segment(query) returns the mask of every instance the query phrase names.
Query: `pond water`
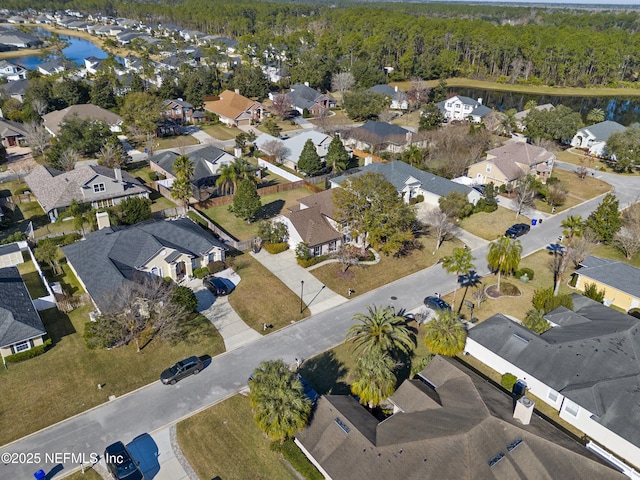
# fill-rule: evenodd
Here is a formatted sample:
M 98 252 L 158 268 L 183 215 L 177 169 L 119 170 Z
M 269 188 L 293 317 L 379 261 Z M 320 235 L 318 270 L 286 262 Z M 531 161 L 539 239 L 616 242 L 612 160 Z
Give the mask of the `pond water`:
M 586 124 L 586 116 L 591 109 L 598 108 L 603 110 L 606 120 L 612 120 L 626 126 L 636 122 L 640 122 L 640 97 L 597 97 L 524 94 L 522 93 L 461 87 L 449 88 L 450 94 L 454 94 L 483 99 L 483 104 L 498 111 L 503 111 L 513 108 L 519 111 L 524 110 L 524 105 L 530 100 L 536 101 L 538 105 L 549 103 L 556 105 L 562 104 L 581 114 Z

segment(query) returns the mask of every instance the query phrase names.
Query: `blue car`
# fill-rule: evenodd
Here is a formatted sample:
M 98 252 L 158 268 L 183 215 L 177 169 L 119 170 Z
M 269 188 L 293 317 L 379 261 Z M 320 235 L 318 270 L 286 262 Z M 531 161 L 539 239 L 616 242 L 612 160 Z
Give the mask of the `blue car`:
M 137 463 L 133 458 L 126 446 L 120 441 L 110 445 L 105 449 L 104 456 L 105 463 L 110 474 L 115 480 L 144 480 L 144 476 L 140 470 Z
M 452 310 L 449 304 L 440 298 L 436 296 L 428 296 L 424 299 L 424 303 L 426 307 L 432 310 L 437 311 L 448 310 Z

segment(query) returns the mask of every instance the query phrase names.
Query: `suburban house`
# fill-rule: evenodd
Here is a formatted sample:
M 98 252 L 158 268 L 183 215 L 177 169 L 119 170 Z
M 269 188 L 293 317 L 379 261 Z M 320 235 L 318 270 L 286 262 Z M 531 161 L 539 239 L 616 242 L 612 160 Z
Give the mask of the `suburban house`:
M 217 115 L 221 121 L 231 127 L 235 127 L 243 125 L 250 125 L 262 119 L 265 110 L 261 103 L 254 101 L 239 94 L 239 91 L 235 91 L 225 90 L 212 100 L 205 102 L 204 109 Z
M 579 129 L 571 141 L 571 146 L 580 148 L 587 149 L 589 154 L 602 157 L 607 155 L 606 144 L 610 136 L 614 133 L 625 131 L 626 127 L 614 121 L 607 120 L 587 127 Z
M 31 81 L 27 79 L 9 82 L 0 85 L 0 93 L 7 98 L 14 98 L 20 102 L 24 102 L 25 93 L 28 86 Z
M 63 72 L 68 69 L 72 68 L 75 65 L 71 65 L 69 62 L 62 59 L 53 59 L 46 62 L 41 63 L 38 67 L 38 71 L 44 75 L 52 75 Z
M 354 170 L 354 174 L 344 175 L 331 179 L 331 188 L 340 186 L 352 177 L 371 172 L 381 173 L 392 184 L 407 203 L 412 199 L 422 195 L 426 204 L 434 207 L 438 206 L 438 199 L 453 191 L 458 191 L 464 193 L 469 201 L 474 204 L 481 198 L 481 194 L 472 188 L 418 169 L 402 161 L 396 161 L 385 163 L 372 163 Z
M 559 412 L 560 417 L 581 431 L 593 441 L 637 468 L 640 467 L 640 356 L 640 319 L 615 310 L 579 294 L 573 294 L 573 311 L 561 306 L 545 316 L 553 327 L 541 335 L 536 334 L 500 313 L 469 329 L 465 351 L 501 374 L 510 373 L 518 377 L 532 394 Z
M 178 99 L 168 100 L 164 102 L 163 116 L 165 119 L 169 119 L 178 124 L 183 125 L 187 123 L 199 123 L 206 119 L 206 115 L 201 112 L 196 111 L 193 106 L 193 105 L 179 98 Z
M 551 175 L 556 156 L 542 147 L 538 147 L 524 142 L 508 142 L 503 146 L 487 151 L 485 159 L 469 166 L 467 176 L 479 184 L 486 184 L 492 181 L 495 186 L 514 184 L 519 179 L 528 175 L 533 175 L 544 184 Z
M 297 170 L 298 166 L 298 162 L 307 140 L 311 140 L 315 147 L 317 153 L 323 162 L 328 152 L 328 148 L 331 141 L 332 137 L 314 130 L 306 130 L 292 137 L 281 140 L 267 134 L 262 134 L 256 138 L 255 145 L 260 151 L 267 143 L 275 141 L 279 141 L 285 146 L 287 150 L 282 162 L 285 166 Z
M 31 191 L 36 197 L 38 202 L 51 221 L 55 222 L 61 211 L 70 206 L 73 201 L 89 203 L 95 209 L 111 207 L 130 197 L 139 197 L 148 198 L 150 190 L 129 174 L 118 168 L 111 169 L 97 165 L 82 165 L 70 171 L 61 171 L 51 167 L 39 166 L 25 176 L 25 180 Z
M 370 88 L 369 90 L 374 93 L 376 93 L 385 96 L 390 101 L 389 107 L 390 109 L 399 110 L 407 110 L 409 107 L 409 103 L 406 94 L 398 89 L 398 86 L 392 87 L 389 85 L 384 84 L 380 84 Z
M 470 120 L 473 122 L 481 122 L 483 118 L 493 111 L 482 104 L 482 99 L 480 98 L 476 100 L 468 97 L 456 95 L 436 104 L 437 105 L 447 120 Z
M 624 479 L 624 475 L 604 464 L 594 455 L 577 442 L 539 417 L 531 415 L 533 408 L 520 401 L 513 409 L 513 398 L 501 392 L 458 362 L 437 356 L 413 380 L 405 380 L 388 401 L 394 412 L 381 421 L 350 395 L 327 395 L 320 397 L 308 426 L 295 435 L 295 442 L 326 479 L 372 480 L 441 479 L 577 479 L 581 478 Z
M 325 95 L 318 91 L 310 87 L 306 84 L 297 83 L 291 86 L 290 90 L 286 95 L 288 101 L 294 109 L 303 114 L 305 110 L 314 116 L 320 116 L 327 112 L 329 109 L 334 108 L 337 104 L 335 99 L 329 95 Z M 269 97 L 273 100 L 271 93 Z
M 382 152 L 401 153 L 407 149 L 410 145 L 425 147 L 425 142 L 419 138 L 418 134 L 399 126 L 385 122 L 380 122 L 371 120 L 367 120 L 363 125 L 355 128 L 340 131 L 339 135 L 344 145 L 357 150 L 368 150 L 378 154 Z
M 338 223 L 334 221 L 335 209 L 333 202 L 333 196 L 336 190 L 330 189 L 300 199 L 298 206 L 290 208 L 288 213 L 281 215 L 274 220 L 284 223 L 287 227 L 289 247 L 293 250 L 301 243 L 305 243 L 313 256 L 319 256 L 336 252 L 343 244 L 344 236 Z
M 17 48 L 27 48 L 39 46 L 43 43 L 37 36 L 14 29 L 0 29 L 0 44 L 7 45 Z
M 212 261 L 221 261 L 225 259 L 226 246 L 188 218 L 169 220 L 145 222 L 133 225 L 113 227 L 106 224 L 100 230 L 87 234 L 85 240 L 61 247 L 71 268 L 98 308 L 104 307 L 111 297 L 124 283 L 137 281 L 141 276 L 154 275 L 161 278 L 170 278 L 177 282 L 192 276 L 195 269 L 205 267 Z
M 0 60 L 0 77 L 2 77 L 9 81 L 14 81 L 26 79 L 26 69 L 18 65 L 13 64 L 5 60 Z
M 18 146 L 26 137 L 27 133 L 24 124 L 16 122 L 0 117 L 0 140 L 5 147 L 11 147 Z
M 18 243 L 14 242 L 9 244 L 4 245 L 0 245 L 0 268 L 19 265 L 19 264 L 24 263 L 22 252 Z
M 4 364 L 4 357 L 27 350 L 44 343 L 43 337 L 47 334 L 46 330 L 29 294 L 28 290 L 16 265 L 0 268 L 0 316 L 0 355 Z
M 589 255 L 580 263 L 580 267 L 575 272 L 576 281 L 575 286 L 577 290 L 583 290 L 587 284 L 595 284 L 598 290 L 605 290 L 604 305 L 612 305 L 628 312 L 633 311 L 640 311 L 640 269 L 619 261 Z
M 532 109 L 525 109 L 514 114 L 513 118 L 515 122 L 518 129 L 524 131 L 525 127 L 524 121 L 527 116 Z M 555 110 L 555 106 L 550 103 L 537 106 L 533 109 L 540 111 L 546 111 Z
M 57 136 L 63 123 L 75 115 L 82 120 L 86 120 L 90 119 L 105 122 L 110 128 L 112 132 L 121 132 L 122 123 L 122 119 L 119 115 L 95 105 L 89 104 L 71 105 L 63 110 L 59 110 L 48 113 L 43 116 L 43 124 L 52 136 Z

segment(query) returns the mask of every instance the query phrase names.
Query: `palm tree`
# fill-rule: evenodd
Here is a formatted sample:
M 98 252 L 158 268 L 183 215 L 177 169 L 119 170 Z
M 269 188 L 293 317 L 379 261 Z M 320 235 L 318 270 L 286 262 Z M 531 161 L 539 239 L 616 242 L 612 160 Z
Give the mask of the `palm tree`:
M 222 166 L 218 171 L 219 177 L 216 181 L 216 186 L 223 185 L 227 187 L 231 184 L 233 188 L 231 194 L 235 194 L 239 182 L 243 179 L 248 179 L 257 184 L 257 178 L 255 175 L 256 167 L 245 159 L 239 158 L 230 163 Z
M 565 247 L 562 251 L 562 255 L 560 265 L 556 276 L 556 280 L 554 288 L 554 296 L 558 295 L 562 279 L 562 276 L 567 266 L 569 258 L 568 254 L 573 242 L 574 238 L 582 236 L 582 230 L 584 226 L 581 216 L 572 215 L 566 218 L 561 224 L 563 228 L 563 234 L 567 240 Z
M 264 361 L 257 367 L 249 381 L 250 392 L 249 397 L 250 404 L 254 411 L 255 420 L 258 425 L 269 437 L 282 442 L 286 439 L 292 437 L 296 430 L 302 429 L 306 425 L 311 409 L 311 402 L 304 394 L 303 386 L 295 373 L 291 372 L 282 359 Z
M 379 352 L 372 351 L 367 354 L 359 356 L 356 363 L 355 376 L 356 380 L 351 384 L 351 392 L 358 397 L 361 404 L 366 405 L 371 409 L 378 405 L 392 394 L 393 394 L 397 380 L 393 370 L 395 365 L 392 359 L 388 354 Z
M 497 289 L 500 293 L 501 274 L 510 272 L 517 269 L 521 258 L 522 250 L 522 246 L 519 240 L 515 240 L 508 237 L 500 237 L 490 244 L 487 259 L 490 270 L 498 272 L 498 280 Z
M 597 123 L 604 121 L 605 117 L 605 114 L 603 110 L 599 108 L 593 108 L 588 113 L 586 118 L 588 122 Z
M 174 163 L 173 169 L 176 177 L 183 176 L 189 179 L 193 176 L 194 170 L 194 166 L 192 161 L 185 155 L 180 155 L 182 156 L 177 157 Z
M 462 322 L 458 320 L 456 313 L 450 310 L 441 310 L 434 319 L 427 322 L 425 328 L 425 344 L 432 353 L 447 356 L 454 356 L 463 351 L 465 346 L 467 334 L 466 328 Z
M 215 183 L 217 187 L 224 186 L 224 190 L 225 194 L 229 193 L 229 186 L 233 187 L 232 188 L 230 193 L 233 194 L 235 191 L 238 180 L 237 170 L 233 166 L 233 164 L 225 164 L 227 165 L 222 165 L 218 171 L 219 176 Z
M 403 155 L 403 159 L 412 166 L 419 166 L 422 161 L 424 156 L 422 151 L 415 145 L 410 145 Z
M 514 109 L 510 109 L 503 112 L 500 121 L 500 126 L 503 134 L 509 136 L 512 134 L 516 127 L 515 114 L 518 112 Z
M 455 308 L 455 304 L 457 291 L 460 281 L 460 277 L 463 275 L 468 275 L 475 267 L 472 262 L 474 258 L 469 249 L 465 247 L 466 248 L 456 248 L 453 250 L 451 255 L 445 256 L 442 260 L 442 266 L 448 274 L 456 273 L 456 282 L 454 290 L 454 295 L 452 303 L 452 308 Z
M 389 306 L 379 308 L 375 306 L 368 308 L 369 315 L 358 313 L 354 315 L 353 320 L 359 323 L 352 326 L 347 333 L 346 340 L 354 343 L 354 349 L 366 354 L 373 352 L 382 353 L 391 353 L 395 350 L 399 350 L 405 353 L 410 353 L 415 345 L 415 337 L 406 324 L 406 318 L 396 312 L 394 308 Z

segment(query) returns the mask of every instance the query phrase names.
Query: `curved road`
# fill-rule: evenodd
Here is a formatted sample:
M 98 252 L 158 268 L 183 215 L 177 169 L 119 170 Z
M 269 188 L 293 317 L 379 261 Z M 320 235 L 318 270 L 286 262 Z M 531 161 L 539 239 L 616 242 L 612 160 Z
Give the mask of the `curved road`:
M 128 442 L 139 435 L 151 432 L 176 422 L 235 394 L 246 386 L 248 376 L 261 360 L 281 358 L 291 364 L 298 358 L 309 358 L 341 343 L 355 313 L 365 311 L 367 306 L 373 304 L 388 304 L 407 309 L 420 305 L 425 295 L 454 290 L 454 275 L 448 275 L 438 264 L 355 298 L 344 304 L 306 319 L 255 341 L 245 346 L 213 358 L 208 366 L 196 377 L 189 378 L 172 387 L 157 382 L 40 431 L 0 448 L 0 454 L 7 452 L 41 454 L 63 452 L 77 454 L 101 453 L 105 446 L 117 440 Z M 528 255 L 555 241 L 561 230 L 561 222 L 570 214 L 585 217 L 602 201 L 600 196 L 546 220 L 521 239 L 524 255 Z M 640 177 L 622 177 L 601 173 L 599 177 L 613 182 L 617 194 L 621 195 L 621 203 L 635 200 L 640 189 Z M 12 464 L 0 466 L 0 478 L 14 479 L 33 478 L 33 473 L 40 468 L 50 471 L 56 464 L 44 461 L 39 464 Z M 488 249 L 486 245 L 473 250 L 480 275 L 488 273 L 484 260 Z M 69 459 L 64 465 L 61 475 L 79 467 Z M 193 352 L 202 356 L 208 352 Z

